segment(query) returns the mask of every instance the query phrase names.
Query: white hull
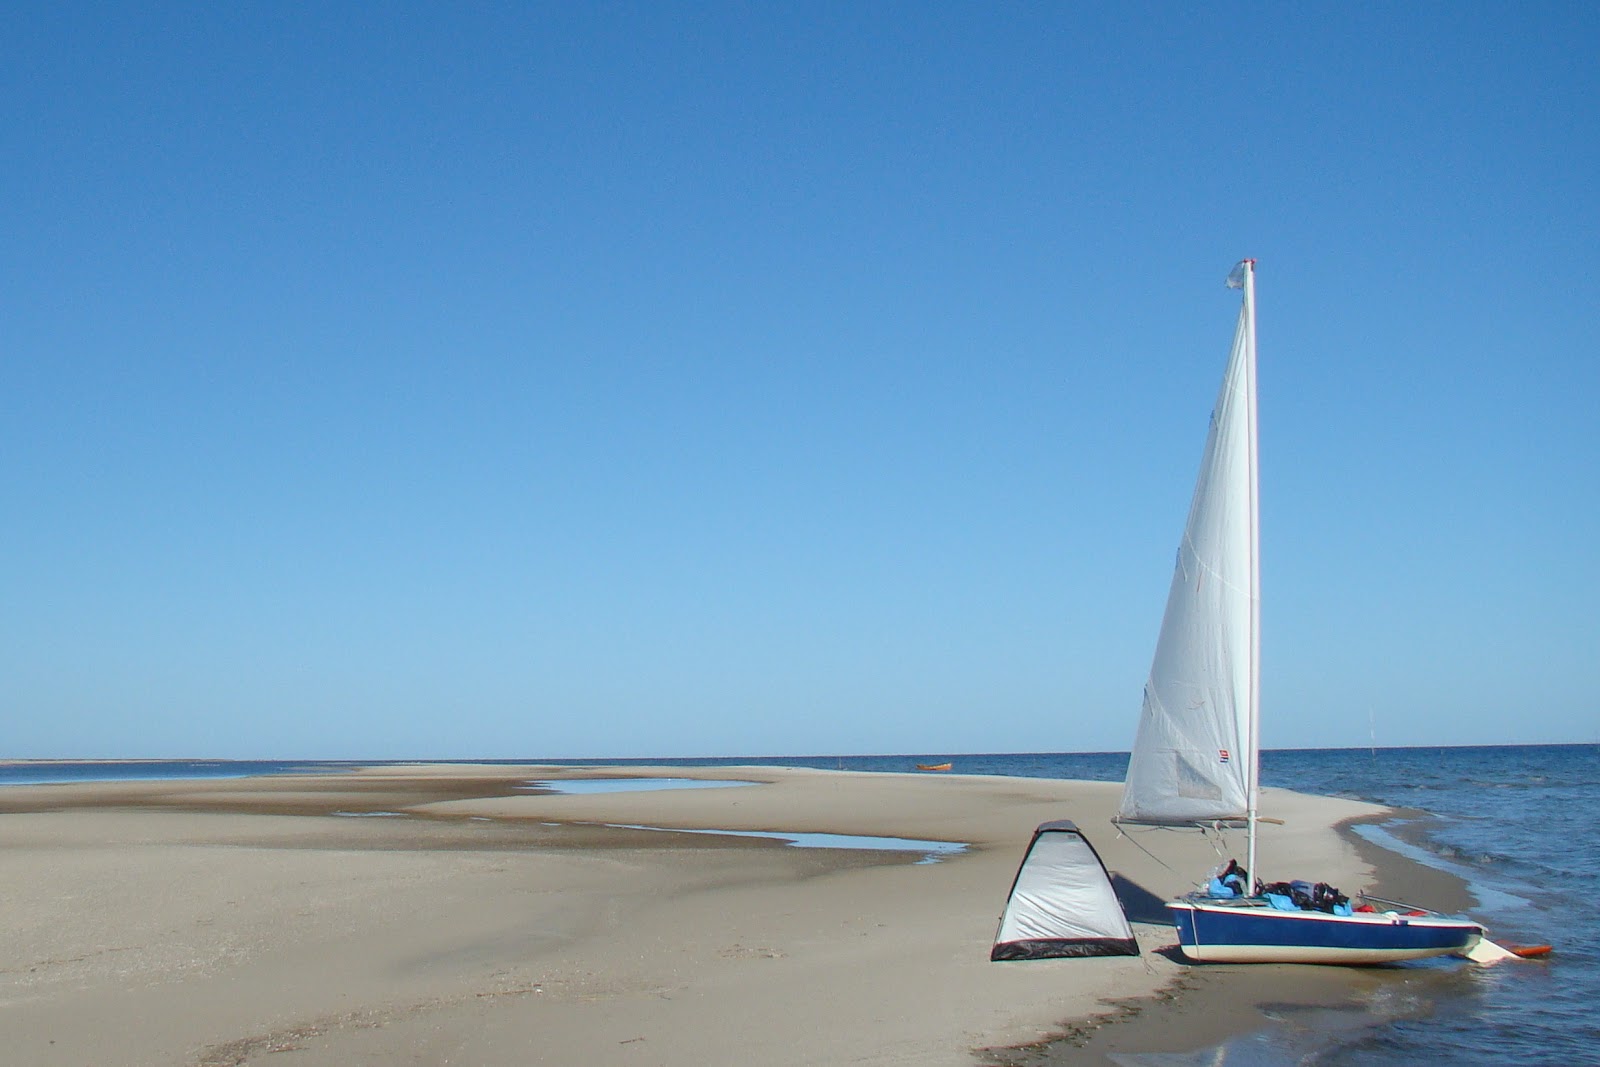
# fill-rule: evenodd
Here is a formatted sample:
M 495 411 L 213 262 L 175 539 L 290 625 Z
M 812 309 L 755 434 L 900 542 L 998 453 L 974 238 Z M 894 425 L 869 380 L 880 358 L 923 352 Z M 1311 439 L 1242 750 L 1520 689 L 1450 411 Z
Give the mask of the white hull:
M 1450 955 L 1463 955 L 1463 951 L 1452 949 L 1398 950 L 1367 950 L 1304 946 L 1220 945 L 1192 946 L 1179 945 L 1184 957 L 1194 962 L 1219 963 L 1288 963 L 1344 965 L 1377 965 Z

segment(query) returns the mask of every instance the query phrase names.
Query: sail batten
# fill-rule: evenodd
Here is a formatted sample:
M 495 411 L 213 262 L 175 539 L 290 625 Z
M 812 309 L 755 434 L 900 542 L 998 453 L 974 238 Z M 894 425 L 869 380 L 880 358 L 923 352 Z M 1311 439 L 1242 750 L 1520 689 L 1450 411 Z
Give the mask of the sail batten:
M 1242 265 L 1245 294 L 1183 533 L 1127 775 L 1118 822 L 1160 825 L 1237 824 L 1254 817 L 1257 734 L 1254 708 L 1257 690 L 1259 576 L 1256 561 L 1256 484 L 1253 291 L 1253 265 Z

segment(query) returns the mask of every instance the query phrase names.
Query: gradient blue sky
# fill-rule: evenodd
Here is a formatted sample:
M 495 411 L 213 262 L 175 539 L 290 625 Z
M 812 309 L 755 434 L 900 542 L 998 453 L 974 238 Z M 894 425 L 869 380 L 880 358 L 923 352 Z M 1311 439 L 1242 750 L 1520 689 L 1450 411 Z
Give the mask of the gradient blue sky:
M 3 417 L 0 421 L 0 661 L 8 757 L 560 757 L 1126 749 L 1131 742 L 1173 558 L 1238 303 L 1222 279 L 1241 255 L 1259 258 L 1267 747 L 1366 745 L 1437 744 L 1599 741 L 1600 470 L 1600 7 L 1590 4 L 1181 5 L 1177 4 L 293 4 L 5 5 L 0 11 Z

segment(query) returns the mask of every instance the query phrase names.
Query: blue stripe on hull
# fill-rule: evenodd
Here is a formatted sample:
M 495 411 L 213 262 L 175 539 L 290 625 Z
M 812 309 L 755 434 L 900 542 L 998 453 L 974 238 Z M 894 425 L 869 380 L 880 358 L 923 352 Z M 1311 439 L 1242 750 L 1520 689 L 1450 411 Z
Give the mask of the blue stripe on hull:
M 1319 912 L 1285 912 L 1264 907 L 1222 906 L 1179 901 L 1169 903 L 1183 954 L 1193 960 L 1209 962 L 1284 962 L 1370 964 L 1459 953 L 1470 949 L 1482 936 L 1482 928 L 1468 921 L 1433 917 L 1424 918 L 1364 913 L 1346 917 Z

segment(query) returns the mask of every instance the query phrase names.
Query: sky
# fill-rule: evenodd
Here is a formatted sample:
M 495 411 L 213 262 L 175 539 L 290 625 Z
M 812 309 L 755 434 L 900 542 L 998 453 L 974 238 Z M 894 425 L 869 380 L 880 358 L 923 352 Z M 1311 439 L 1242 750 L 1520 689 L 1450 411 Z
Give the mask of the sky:
M 1126 750 L 1131 744 L 1177 543 L 1239 304 L 1223 278 L 1244 255 L 1259 260 L 1264 742 L 1267 747 L 1600 742 L 1600 563 L 1600 64 L 1600 7 L 1585 3 L 1288 5 L 932 3 L 3 4 L 0 67 L 0 397 L 0 757 L 543 758 Z

